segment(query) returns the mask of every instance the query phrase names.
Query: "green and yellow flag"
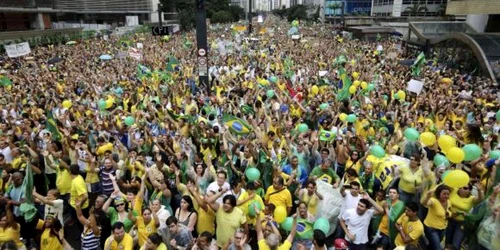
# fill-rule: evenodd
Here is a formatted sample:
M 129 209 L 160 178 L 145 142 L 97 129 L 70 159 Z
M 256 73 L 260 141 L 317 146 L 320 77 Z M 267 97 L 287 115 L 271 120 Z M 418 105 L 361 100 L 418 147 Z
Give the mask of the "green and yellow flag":
M 340 77 L 342 84 L 342 88 L 338 91 L 337 98 L 338 101 L 343 101 L 349 98 L 350 97 L 349 88 L 350 87 L 352 83 L 350 78 L 345 71 L 346 70 L 342 67 L 340 67 L 339 72 Z
M 244 135 L 248 134 L 252 131 L 252 127 L 245 121 L 244 120 L 237 117 L 231 116 L 233 115 L 224 114 L 222 118 L 223 123 L 230 129 L 230 131 L 236 134 L 240 135 Z
M 168 58 L 168 62 L 166 70 L 168 72 L 174 72 L 176 67 L 179 65 L 179 62 L 175 57 L 171 56 Z
M 319 133 L 319 140 L 322 141 L 330 142 L 334 140 L 336 136 L 332 131 L 325 130 L 321 130 Z
M 50 131 L 52 135 L 53 140 L 60 141 L 63 137 L 62 133 L 58 130 L 58 127 L 53 116 L 52 112 L 48 112 L 50 113 L 47 115 L 46 125 L 46 129 Z
M 421 72 L 422 67 L 426 62 L 425 55 L 422 51 L 416 59 L 413 65 L 411 66 L 412 76 L 419 76 Z

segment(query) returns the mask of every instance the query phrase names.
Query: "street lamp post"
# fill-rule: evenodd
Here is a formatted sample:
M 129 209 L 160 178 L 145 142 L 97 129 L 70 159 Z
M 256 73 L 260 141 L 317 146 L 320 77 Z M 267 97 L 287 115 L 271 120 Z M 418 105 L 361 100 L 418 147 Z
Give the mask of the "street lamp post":
M 247 0 L 249 1 L 248 14 L 248 32 L 250 36 L 252 33 L 252 0 Z
M 197 44 L 198 52 L 197 50 L 198 58 L 198 67 L 199 85 L 203 90 L 203 88 L 207 91 L 207 95 L 210 91 L 210 84 L 208 76 L 208 70 L 207 34 L 206 15 L 205 0 L 196 0 L 197 6 L 196 34 Z

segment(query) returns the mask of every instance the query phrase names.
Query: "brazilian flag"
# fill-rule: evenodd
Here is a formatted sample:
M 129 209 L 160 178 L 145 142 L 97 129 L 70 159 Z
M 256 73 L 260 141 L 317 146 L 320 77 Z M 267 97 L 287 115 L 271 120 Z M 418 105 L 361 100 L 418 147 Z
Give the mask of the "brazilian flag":
M 137 76 L 139 79 L 148 78 L 152 77 L 152 73 L 150 69 L 147 67 L 141 64 L 138 64 L 137 72 Z
M 411 66 L 412 76 L 418 76 L 420 75 L 422 66 L 425 65 L 426 62 L 425 55 L 423 52 L 421 52 L 416 59 L 413 65 Z
M 57 125 L 53 116 L 52 112 L 50 112 L 47 116 L 46 125 L 46 129 L 50 131 L 54 140 L 59 141 L 61 140 L 63 136 L 62 135 L 58 129 Z
M 0 85 L 4 87 L 7 87 L 12 85 L 12 83 L 11 79 L 7 78 L 9 77 L 4 76 L 0 76 Z
M 229 127 L 230 131 L 236 134 L 240 135 L 244 135 L 249 134 L 252 130 L 251 126 L 246 122 L 242 119 L 232 116 L 233 115 L 224 114 L 222 118 L 223 123 Z
M 343 101 L 349 98 L 350 97 L 349 88 L 350 87 L 352 83 L 350 78 L 345 71 L 345 70 L 342 66 L 339 70 L 340 80 L 341 78 L 342 83 L 342 87 L 339 91 L 337 95 L 337 100 L 339 101 Z
M 241 109 L 243 113 L 248 114 L 254 115 L 255 114 L 255 110 L 249 105 L 244 105 L 240 107 L 242 108 Z
M 179 64 L 179 62 L 175 57 L 171 56 L 168 59 L 168 61 L 166 71 L 169 72 L 174 72 L 176 68 Z
M 331 131 L 325 130 L 321 130 L 319 133 L 319 140 L 322 141 L 330 142 L 334 140 L 335 138 L 335 133 L 334 133 Z
M 303 239 L 312 239 L 313 237 L 314 228 L 313 227 L 313 223 L 310 222 L 306 220 L 298 220 L 297 222 L 296 233 L 298 238 Z

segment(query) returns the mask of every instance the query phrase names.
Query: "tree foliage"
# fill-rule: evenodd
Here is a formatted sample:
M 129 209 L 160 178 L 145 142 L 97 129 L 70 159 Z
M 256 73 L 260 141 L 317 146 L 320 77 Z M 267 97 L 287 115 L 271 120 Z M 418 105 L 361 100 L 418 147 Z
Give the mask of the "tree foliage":
M 285 18 L 289 21 L 298 20 L 304 20 L 308 21 L 311 20 L 316 21 L 314 13 L 310 14 L 309 11 L 312 10 L 316 10 L 316 7 L 312 5 L 295 5 L 291 7 L 273 10 L 273 14 L 280 16 L 281 18 Z
M 207 16 L 211 21 L 213 23 L 217 23 L 236 22 L 244 18 L 245 14 L 243 9 L 239 6 L 235 5 L 230 5 L 228 0 L 205 0 L 205 4 Z M 180 24 L 182 29 L 187 30 L 195 27 L 196 13 L 196 0 L 159 0 L 162 4 L 162 10 L 165 12 L 177 12 Z

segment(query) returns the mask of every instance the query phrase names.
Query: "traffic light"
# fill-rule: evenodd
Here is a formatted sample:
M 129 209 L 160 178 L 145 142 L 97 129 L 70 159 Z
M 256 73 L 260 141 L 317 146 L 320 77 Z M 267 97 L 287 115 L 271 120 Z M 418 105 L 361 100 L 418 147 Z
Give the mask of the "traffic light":
M 205 0 L 196 0 L 196 5 L 198 9 L 202 9 L 204 8 Z

